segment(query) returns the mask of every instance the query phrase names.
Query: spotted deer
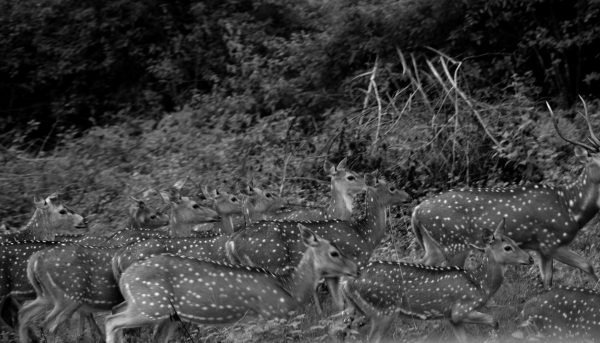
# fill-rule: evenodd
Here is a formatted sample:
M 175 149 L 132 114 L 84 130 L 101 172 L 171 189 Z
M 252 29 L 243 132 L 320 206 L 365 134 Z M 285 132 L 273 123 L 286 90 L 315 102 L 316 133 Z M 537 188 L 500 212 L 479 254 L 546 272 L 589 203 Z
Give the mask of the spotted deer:
M 23 301 L 30 300 L 35 298 L 35 291 L 27 280 L 26 271 L 27 261 L 32 254 L 38 251 L 51 247 L 62 245 L 67 243 L 48 241 L 4 241 L 0 243 L 0 304 L 2 324 L 11 328 L 16 328 L 17 322 L 17 318 L 16 314 L 20 308 Z
M 242 210 L 244 217 L 244 226 L 262 220 L 267 220 L 270 215 L 282 209 L 286 205 L 286 201 L 282 198 L 274 193 L 252 186 L 253 187 L 248 186 L 248 193 L 251 194 L 242 198 Z
M 36 209 L 32 217 L 26 225 L 22 228 L 13 233 L 8 233 L 0 237 L 4 240 L 10 239 L 15 240 L 53 240 L 57 234 L 68 234 L 80 231 L 87 232 L 88 227 L 84 217 L 76 213 L 65 205 L 59 202 L 56 193 L 55 193 L 42 200 L 34 199 Z
M 203 259 L 226 262 L 227 258 L 225 252 L 225 244 L 229 236 L 212 231 L 212 234 L 207 234 L 203 237 L 157 237 L 138 242 L 127 246 L 122 249 L 115 254 L 112 260 L 112 268 L 116 279 L 118 280 L 122 272 L 133 263 L 161 253 L 170 253 Z M 215 208 L 222 220 L 222 227 L 227 227 L 231 221 L 231 216 L 240 213 L 241 210 L 239 198 L 225 194 L 221 194 L 215 198 Z
M 321 220 L 337 219 L 344 220 L 349 220 L 352 215 L 354 203 L 354 199 L 356 195 L 365 191 L 366 187 L 364 180 L 356 173 L 346 169 L 347 159 L 346 157 L 336 166 L 327 161 L 324 166 L 325 173 L 329 175 L 331 179 L 331 195 L 330 204 L 324 208 L 303 208 L 290 211 L 265 215 L 263 219 L 270 220 L 293 220 L 298 221 Z
M 305 250 L 300 260 L 288 275 L 275 275 L 261 268 L 231 265 L 166 254 L 158 255 L 133 265 L 125 271 L 120 280 L 119 286 L 126 301 L 116 308 L 116 313 L 108 316 L 106 320 L 106 343 L 113 343 L 117 342 L 117 331 L 122 329 L 157 324 L 159 328 L 156 332 L 156 341 L 167 342 L 172 330 L 171 319 L 175 315 L 183 321 L 201 324 L 222 324 L 235 322 L 252 313 L 268 317 L 286 317 L 290 312 L 303 305 L 311 295 L 318 281 L 323 277 L 356 276 L 357 266 L 332 244 L 305 227 L 299 224 L 300 233 Z
M 225 234 L 230 234 L 240 228 L 235 228 L 234 217 L 239 216 L 243 215 L 242 208 L 242 201 L 236 196 L 223 191 L 214 190 L 210 193 L 206 187 L 202 187 L 203 195 L 213 203 L 213 207 L 222 219 L 217 222 L 209 224 L 205 224 L 203 230 L 208 230 Z M 225 206 L 228 208 L 219 208 Z
M 322 237 L 336 244 L 343 253 L 357 262 L 360 267 L 367 262 L 373 251 L 383 238 L 385 234 L 387 217 L 386 210 L 388 206 L 402 203 L 410 200 L 409 195 L 382 180 L 378 180 L 374 174 L 366 174 L 366 214 L 364 219 L 352 221 L 333 220 L 319 221 L 305 221 L 301 222 Z M 255 266 L 259 266 L 276 273 L 282 272 L 291 266 L 295 266 L 302 255 L 301 239 L 296 229 L 297 222 L 291 221 L 263 221 L 251 225 L 247 229 L 232 235 L 226 245 L 226 251 L 231 262 Z M 343 301 L 338 292 L 339 278 L 326 277 L 327 283 L 337 307 L 342 307 Z M 320 310 L 318 300 L 316 309 Z
M 182 196 L 180 192 L 185 182 L 179 181 L 167 191 L 160 192 L 164 201 L 170 204 L 171 208 L 170 212 L 169 233 L 170 237 L 187 237 L 192 236 L 192 231 L 198 224 L 211 221 L 218 221 L 220 218 L 218 214 L 214 209 L 201 205 L 187 197 Z
M 64 244 L 37 251 L 29 258 L 26 269 L 28 282 L 33 286 L 36 296 L 34 300 L 25 304 L 19 312 L 19 336 L 21 342 L 29 342 L 32 338 L 29 333 L 33 322 L 46 313 L 45 317 L 41 326 L 46 327 L 51 334 L 55 333 L 59 325 L 71 318 L 77 312 L 87 318 L 92 318 L 88 321 L 92 329 L 92 334 L 101 339 L 102 333 L 93 319 L 92 314 L 98 312 L 107 312 L 123 300 L 112 272 L 111 259 L 115 252 L 127 245 L 143 238 L 134 237 L 120 246 L 89 246 L 74 244 Z M 48 313 L 44 310 L 52 305 L 52 310 Z
M 567 246 L 574 238 L 579 230 L 598 213 L 600 202 L 600 142 L 594 134 L 586 108 L 585 117 L 589 131 L 590 145 L 570 140 L 561 134 L 554 116 L 549 106 L 556 132 L 562 139 L 576 146 L 575 155 L 587 161 L 583 173 L 574 183 L 561 187 L 539 185 L 511 188 L 463 189 L 446 192 L 423 202 L 414 209 L 412 216 L 412 228 L 419 243 L 425 230 L 444 247 L 444 253 L 455 265 L 462 265 L 464 258 L 464 252 L 469 243 L 481 244 L 482 229 L 505 216 L 507 235 L 516 241 L 523 249 L 536 250 L 540 255 L 539 268 L 544 286 L 549 287 L 552 283 L 554 259 L 588 273 L 593 279 L 598 280 L 592 266 L 587 260 L 570 250 Z M 426 247 L 422 262 L 429 265 L 435 265 L 439 256 L 433 256 Z
M 167 226 L 169 223 L 169 215 L 158 210 L 148 207 L 144 201 L 133 197 L 129 197 L 134 201 L 134 205 L 130 206 L 129 211 L 129 218 L 127 224 L 127 228 L 136 229 L 147 229 L 152 230 L 161 228 Z
M 156 237 L 161 236 L 165 236 L 167 233 L 161 230 L 169 224 L 169 216 L 161 211 L 151 208 L 142 200 L 131 197 L 135 202 L 129 209 L 129 216 L 127 220 L 126 228 L 121 230 L 109 237 L 101 235 L 87 235 L 71 240 L 75 243 L 92 246 L 97 245 L 101 245 L 120 244 L 119 241 L 126 240 L 126 237 L 131 237 L 138 236 L 144 238 Z
M 80 243 L 43 250 L 32 255 L 27 266 L 28 279 L 35 285 L 36 298 L 19 312 L 21 340 L 26 343 L 31 337 L 26 333 L 30 331 L 31 323 L 44 313 L 43 309 L 50 304 L 54 307 L 46 316 L 42 325 L 52 333 L 77 311 L 89 319 L 93 313 L 110 311 L 111 307 L 122 301 L 112 267 L 112 257 L 129 245 L 152 238 L 165 237 L 161 232 L 154 230 L 142 230 L 124 229 L 103 240 L 102 244 L 90 246 Z M 180 196 L 176 186 L 169 194 L 172 204 L 170 221 L 177 223 L 185 222 L 190 225 L 218 218 L 197 205 L 195 201 Z M 92 335 L 102 338 L 102 334 L 93 319 L 88 321 L 92 328 Z M 236 211 L 241 212 L 238 204 Z
M 536 296 L 526 302 L 520 315 L 523 320 L 519 325 L 521 336 L 523 330 L 532 331 L 540 338 L 546 341 L 550 340 L 559 342 L 568 341 L 597 341 L 600 336 L 600 292 L 590 289 L 567 287 L 557 287 Z
M 498 323 L 492 316 L 478 311 L 495 293 L 502 283 L 505 266 L 511 264 L 533 264 L 533 258 L 520 248 L 515 241 L 504 234 L 504 221 L 495 230 L 485 250 L 482 264 L 477 270 L 467 271 L 459 267 L 439 267 L 399 262 L 372 262 L 362 269 L 359 278 L 344 282 L 341 288 L 344 296 L 354 308 L 370 319 L 371 325 L 369 341 L 379 343 L 397 314 L 424 320 L 448 318 L 459 341 L 466 342 L 466 335 L 462 324 L 468 323 L 485 324 L 497 329 Z

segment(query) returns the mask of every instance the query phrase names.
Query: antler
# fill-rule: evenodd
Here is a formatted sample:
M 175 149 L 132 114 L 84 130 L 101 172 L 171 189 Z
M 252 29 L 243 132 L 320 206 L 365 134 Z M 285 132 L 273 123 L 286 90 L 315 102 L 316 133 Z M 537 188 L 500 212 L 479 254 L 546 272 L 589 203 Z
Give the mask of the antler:
M 587 112 L 587 107 L 584 102 L 585 113 L 586 120 L 590 133 L 593 137 L 589 138 L 592 143 L 594 143 L 594 146 L 591 146 L 584 143 L 571 140 L 562 135 L 558 127 L 558 120 L 554 114 L 552 108 L 547 101 L 546 104 L 550 113 L 555 130 L 561 139 L 573 145 L 579 146 L 585 149 L 590 152 L 598 152 L 600 149 L 600 144 L 596 144 L 592 139 L 597 139 L 593 133 Z
M 587 104 L 581 96 L 579 96 L 579 97 L 582 102 L 584 109 L 584 113 L 583 115 L 587 124 L 590 136 L 588 139 L 596 148 L 596 149 L 600 150 L 600 141 L 596 136 L 593 131 L 593 130 L 589 116 Z

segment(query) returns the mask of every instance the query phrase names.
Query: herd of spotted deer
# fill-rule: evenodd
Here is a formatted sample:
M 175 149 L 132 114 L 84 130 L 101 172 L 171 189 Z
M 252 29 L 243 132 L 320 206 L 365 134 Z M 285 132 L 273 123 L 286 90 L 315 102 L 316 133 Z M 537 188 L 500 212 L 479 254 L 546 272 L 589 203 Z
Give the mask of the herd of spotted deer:
M 155 341 L 167 342 L 177 326 L 173 319 L 199 324 L 225 324 L 235 322 L 252 313 L 268 318 L 285 316 L 312 300 L 319 314 L 323 308 L 316 289 L 325 280 L 333 308 L 364 315 L 370 322 L 369 341 L 380 342 L 398 314 L 419 319 L 448 319 L 458 340 L 467 341 L 464 323 L 486 324 L 496 329 L 499 325 L 493 316 L 480 311 L 500 287 L 506 265 L 533 264 L 534 260 L 525 250 L 536 251 L 544 290 L 524 305 L 521 324 L 548 336 L 600 338 L 600 293 L 587 289 L 559 287 L 551 288 L 554 259 L 584 271 L 597 281 L 592 265 L 567 247 L 580 229 L 600 211 L 600 142 L 593 132 L 586 109 L 585 116 L 590 133 L 587 144 L 563 137 L 554 121 L 558 136 L 575 146 L 576 155 L 586 159 L 584 171 L 577 181 L 565 187 L 538 185 L 517 188 L 463 189 L 446 192 L 422 202 L 412 211 L 412 231 L 426 255 L 414 263 L 371 260 L 372 253 L 385 236 L 388 206 L 410 201 L 409 195 L 370 173 L 362 177 L 346 168 L 346 160 L 325 168 L 331 179 L 331 197 L 329 207 L 283 210 L 285 203 L 279 196 L 256 188 L 244 197 L 202 189 L 213 206 L 203 206 L 181 195 L 182 181 L 160 194 L 169 205 L 169 215 L 153 210 L 138 199 L 130 212 L 129 226 L 109 236 L 73 235 L 87 227 L 84 218 L 60 203 L 54 195 L 35 202 L 36 211 L 24 229 L 2 236 L 0 270 L 1 321 L 17 330 L 21 342 L 38 341 L 39 328 L 53 333 L 78 312 L 81 325 L 89 324 L 94 339 L 117 343 L 121 329 L 152 325 Z M 352 218 L 355 195 L 365 192 L 365 218 Z M 103 335 L 92 314 L 108 311 Z M 480 261 L 474 264 L 468 255 L 479 250 Z

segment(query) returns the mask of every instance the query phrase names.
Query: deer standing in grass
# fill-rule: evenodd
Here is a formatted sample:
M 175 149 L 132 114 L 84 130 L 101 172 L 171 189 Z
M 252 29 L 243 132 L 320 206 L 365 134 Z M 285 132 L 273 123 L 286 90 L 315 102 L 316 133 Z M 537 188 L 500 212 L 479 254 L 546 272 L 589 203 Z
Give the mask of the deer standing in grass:
M 60 325 L 78 311 L 89 318 L 93 313 L 110 311 L 113 306 L 120 303 L 122 299 L 112 268 L 112 257 L 127 245 L 156 236 L 156 232 L 148 230 L 134 230 L 128 229 L 118 232 L 107 240 L 104 246 L 89 246 L 77 244 L 63 245 L 39 251 L 31 255 L 27 267 L 27 277 L 36 292 L 35 300 L 25 305 L 19 312 L 19 329 L 21 342 L 28 342 L 30 338 L 29 334 L 31 323 L 43 315 L 47 306 L 52 305 L 52 309 L 45 317 L 41 327 L 47 327 L 52 334 Z M 192 200 L 178 196 L 179 192 L 170 192 L 177 197 L 173 204 L 171 221 L 193 225 L 192 219 L 201 222 L 217 217 L 200 207 Z M 92 334 L 99 337 L 103 335 L 95 322 L 91 319 Z
M 361 266 L 367 262 L 375 248 L 384 237 L 387 219 L 386 210 L 388 206 L 402 203 L 410 200 L 409 195 L 382 180 L 378 180 L 374 174 L 367 174 L 366 179 L 367 190 L 366 197 L 367 206 L 365 219 L 353 221 L 332 220 L 318 221 L 305 221 L 301 222 L 322 237 L 336 244 L 343 253 L 353 259 Z M 262 267 L 276 273 L 282 272 L 291 266 L 296 265 L 303 253 L 301 240 L 296 229 L 297 222 L 292 221 L 262 221 L 248 227 L 247 229 L 234 234 L 226 244 L 226 250 L 231 262 Z M 338 292 L 339 278 L 327 276 L 326 281 L 337 307 L 341 307 L 344 303 Z M 317 309 L 320 310 L 318 301 L 316 301 Z
M 125 302 L 116 308 L 116 313 L 108 316 L 106 320 L 106 343 L 117 343 L 117 330 L 155 324 L 159 324 L 154 341 L 167 342 L 173 327 L 170 319 L 175 315 L 183 321 L 201 324 L 221 324 L 237 322 L 249 313 L 255 313 L 264 317 L 285 317 L 292 311 L 305 303 L 322 277 L 356 276 L 357 270 L 356 264 L 346 257 L 333 245 L 302 225 L 298 225 L 305 250 L 300 261 L 287 276 L 276 276 L 263 269 L 246 266 L 236 266 L 189 258 L 168 254 L 158 255 L 133 265 L 125 271 L 120 280 L 119 286 L 125 298 Z
M 342 283 L 342 292 L 355 309 L 367 316 L 371 322 L 369 341 L 379 343 L 397 314 L 425 320 L 445 318 L 449 320 L 459 341 L 463 342 L 467 341 L 463 326 L 466 323 L 486 324 L 494 328 L 498 328 L 498 322 L 491 316 L 478 311 L 495 293 L 502 284 L 505 265 L 513 264 L 533 264 L 533 258 L 520 248 L 515 241 L 504 234 L 504 223 L 503 220 L 493 233 L 491 241 L 486 247 L 482 264 L 477 270 L 467 271 L 458 267 L 436 267 L 400 262 L 372 262 L 362 269 L 359 278 Z
M 73 234 L 74 232 L 81 231 L 87 232 L 88 227 L 85 218 L 71 210 L 63 204 L 59 202 L 56 194 L 52 194 L 46 198 L 38 201 L 34 199 L 36 209 L 32 217 L 24 227 L 13 232 L 0 236 L 0 239 L 5 240 L 9 239 L 16 240 L 54 240 L 56 235 L 65 234 Z
M 587 161 L 583 173 L 574 183 L 563 187 L 540 185 L 513 188 L 463 189 L 446 192 L 423 202 L 414 209 L 412 217 L 412 227 L 417 239 L 420 243 L 425 229 L 444 249 L 445 258 L 425 247 L 424 264 L 433 265 L 446 258 L 453 264 L 462 266 L 469 243 L 481 244 L 481 230 L 502 218 L 506 217 L 506 234 L 516 241 L 522 248 L 537 251 L 540 256 L 539 268 L 544 286 L 549 287 L 552 282 L 554 259 L 580 269 L 588 274 L 596 281 L 597 277 L 590 263 L 584 258 L 571 251 L 567 246 L 574 238 L 579 230 L 598 213 L 600 204 L 600 141 L 594 134 L 586 107 L 585 116 L 589 131 L 589 145 L 567 139 L 560 132 L 553 113 L 549 107 L 556 131 L 562 139 L 576 146 L 575 155 Z
M 597 341 L 600 337 L 600 292 L 589 289 L 566 287 L 557 287 L 536 296 L 526 302 L 521 313 L 522 322 L 519 326 L 521 330 L 532 330 L 545 341 L 551 340 L 559 342 L 568 341 Z

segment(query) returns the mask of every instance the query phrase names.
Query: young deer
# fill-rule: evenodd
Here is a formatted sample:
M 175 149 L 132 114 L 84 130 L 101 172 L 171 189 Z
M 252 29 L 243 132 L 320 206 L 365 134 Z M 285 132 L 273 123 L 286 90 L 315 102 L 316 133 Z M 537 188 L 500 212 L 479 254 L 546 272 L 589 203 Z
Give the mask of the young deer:
M 184 321 L 201 324 L 215 324 L 232 323 L 241 319 L 251 312 L 267 317 L 286 317 L 291 311 L 304 304 L 311 295 L 318 281 L 323 277 L 355 276 L 357 272 L 356 264 L 347 258 L 330 242 L 321 238 L 304 226 L 299 225 L 302 241 L 305 246 L 305 252 L 294 270 L 288 276 L 277 276 L 259 268 L 229 265 L 168 254 L 158 255 L 133 265 L 125 271 L 120 280 L 119 286 L 126 301 L 116 309 L 116 313 L 106 318 L 106 343 L 113 343 L 117 342 L 117 330 L 153 324 L 160 324 L 156 333 L 157 341 L 167 342 L 172 326 L 170 322 L 172 317 L 176 316 Z
M 242 210 L 244 217 L 244 226 L 262 220 L 267 220 L 270 215 L 280 210 L 285 206 L 286 202 L 284 199 L 273 193 L 256 187 L 249 187 L 248 188 L 250 195 L 244 197 L 242 201 Z
M 356 173 L 346 169 L 346 165 L 347 159 L 345 158 L 336 166 L 328 162 L 324 166 L 324 170 L 331 178 L 331 197 L 330 204 L 324 208 L 307 208 L 273 214 L 265 215 L 263 219 L 270 220 L 292 220 L 296 221 L 327 220 L 333 219 L 348 220 L 352 217 L 354 197 L 365 190 L 366 186 L 363 179 Z
M 510 264 L 533 264 L 533 258 L 518 247 L 517 243 L 504 234 L 504 224 L 502 221 L 493 234 L 490 243 L 486 246 L 483 263 L 479 269 L 471 272 L 458 267 L 436 267 L 400 262 L 372 262 L 362 269 L 359 278 L 345 282 L 342 286 L 342 291 L 353 307 L 371 320 L 371 330 L 369 334 L 369 342 L 380 342 L 396 315 L 400 314 L 424 320 L 445 318 L 449 320 L 459 341 L 466 342 L 466 337 L 463 326 L 464 323 L 486 324 L 495 328 L 499 326 L 492 316 L 477 311 L 491 298 L 503 282 L 504 266 Z
M 527 301 L 524 306 L 520 316 L 525 320 L 518 326 L 523 329 L 530 329 L 543 336 L 544 340 L 567 341 L 596 341 L 600 336 L 600 292 L 589 289 L 565 287 L 558 287 L 545 292 Z
M 367 204 L 366 215 L 364 219 L 351 222 L 338 220 L 316 221 L 301 222 L 322 237 L 336 244 L 344 254 L 357 262 L 360 266 L 365 264 L 370 257 L 372 252 L 384 237 L 387 219 L 386 212 L 386 207 L 410 200 L 410 196 L 381 180 L 377 180 L 374 174 L 366 174 L 367 188 L 366 198 Z M 262 267 L 276 273 L 284 271 L 290 266 L 295 265 L 302 255 L 302 249 L 301 240 L 296 229 L 297 222 L 289 221 L 263 221 L 252 225 L 246 229 L 233 235 L 226 244 L 226 251 L 231 262 Z M 343 302 L 338 292 L 339 278 L 329 277 L 326 280 L 335 302 L 338 307 L 342 306 Z
M 481 244 L 481 230 L 505 216 L 507 235 L 519 243 L 521 248 L 538 251 L 540 255 L 540 273 L 545 286 L 549 287 L 552 283 L 553 267 L 553 259 L 582 270 L 597 280 L 592 266 L 587 260 L 568 249 L 567 245 L 573 240 L 578 231 L 598 213 L 600 202 L 600 142 L 593 132 L 586 109 L 585 116 L 589 130 L 591 145 L 572 141 L 562 136 L 557 126 L 556 119 L 550 110 L 557 133 L 564 140 L 577 146 L 575 150 L 576 155 L 587 160 L 585 169 L 577 181 L 564 187 L 556 187 L 539 185 L 517 188 L 465 189 L 450 191 L 424 201 L 414 209 L 412 217 L 412 228 L 419 243 L 425 230 L 444 247 L 444 252 L 454 265 L 462 265 L 468 244 Z M 435 265 L 438 258 L 425 247 L 424 264 Z
M 52 194 L 45 199 L 39 201 L 34 199 L 36 209 L 32 217 L 26 225 L 22 228 L 13 233 L 9 233 L 0 237 L 4 240 L 10 239 L 15 240 L 54 240 L 56 235 L 63 234 L 71 234 L 75 231 L 83 231 L 87 232 L 87 224 L 84 218 L 59 202 L 56 194 Z
M 220 218 L 217 212 L 211 208 L 200 205 L 188 197 L 183 197 L 180 192 L 183 187 L 184 181 L 179 181 L 167 191 L 160 193 L 166 203 L 170 203 L 171 207 L 169 227 L 169 235 L 172 237 L 190 237 L 195 226 L 201 223 L 220 220 Z

